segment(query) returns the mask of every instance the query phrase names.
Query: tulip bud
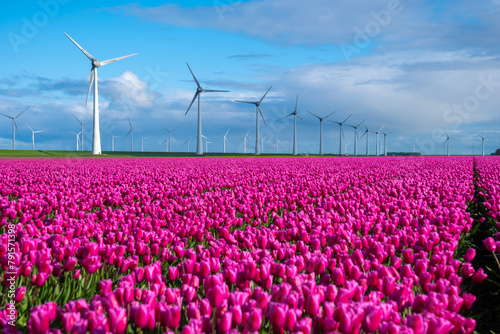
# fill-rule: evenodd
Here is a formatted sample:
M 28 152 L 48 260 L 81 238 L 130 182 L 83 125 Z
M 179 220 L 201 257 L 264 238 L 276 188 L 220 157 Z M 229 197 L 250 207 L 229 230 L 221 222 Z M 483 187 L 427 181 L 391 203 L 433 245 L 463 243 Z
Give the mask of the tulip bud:
M 23 299 L 25 295 L 26 291 L 26 287 L 22 286 L 20 287 L 18 287 L 15 292 L 15 299 L 14 297 L 15 302 L 21 302 Z
M 495 252 L 496 250 L 496 245 L 495 240 L 491 237 L 489 237 L 485 239 L 484 238 L 483 243 L 488 251 L 491 252 Z
M 468 248 L 463 257 L 464 261 L 469 262 L 471 262 L 474 258 L 476 254 L 476 252 L 474 248 Z

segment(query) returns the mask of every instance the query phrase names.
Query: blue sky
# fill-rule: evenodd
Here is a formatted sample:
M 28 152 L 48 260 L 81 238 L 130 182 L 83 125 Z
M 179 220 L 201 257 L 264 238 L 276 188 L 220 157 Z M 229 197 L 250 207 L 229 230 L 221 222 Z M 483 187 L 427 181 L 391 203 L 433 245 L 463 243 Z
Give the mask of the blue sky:
M 203 134 L 209 138 L 209 152 L 223 151 L 222 135 L 229 129 L 227 152 L 243 151 L 243 136 L 249 131 L 248 151 L 253 151 L 255 140 L 255 108 L 235 101 L 260 99 L 269 86 L 274 85 L 261 107 L 268 126 L 261 125 L 261 137 L 269 136 L 264 143 L 264 152 L 276 152 L 275 137 L 281 141 L 280 152 L 287 152 L 293 129 L 293 119 L 277 120 L 294 110 L 295 96 L 299 94 L 298 112 L 310 125 L 298 121 L 298 149 L 300 153 L 317 153 L 319 144 L 319 122 L 306 111 L 323 116 L 336 111 L 329 119 L 339 121 L 352 114 L 348 122 L 358 123 L 365 119 L 369 129 L 377 131 L 382 125 L 388 133 L 388 151 L 419 151 L 426 154 L 444 154 L 445 130 L 451 138 L 451 154 L 479 153 L 481 142 L 478 133 L 486 137 L 485 150 L 487 154 L 500 147 L 500 48 L 498 44 L 500 1 L 492 0 L 478 2 L 460 1 L 361 0 L 347 1 L 325 0 L 302 1 L 294 0 L 242 1 L 215 0 L 201 1 L 149 1 L 147 5 L 124 1 L 103 1 L 39 0 L 0 3 L 0 52 L 3 65 L 0 70 L 0 112 L 13 116 L 31 106 L 17 121 L 16 149 L 31 149 L 31 134 L 26 122 L 35 130 L 46 130 L 36 135 L 36 149 L 75 149 L 75 137 L 67 131 L 78 132 L 79 126 L 72 113 L 86 123 L 92 120 L 92 104 L 85 106 L 90 70 L 89 60 L 62 33 L 67 33 L 100 61 L 138 52 L 137 56 L 99 68 L 102 150 L 111 150 L 111 134 L 122 136 L 115 139 L 115 150 L 130 150 L 128 117 L 145 138 L 144 149 L 148 151 L 164 151 L 167 132 L 161 127 L 180 128 L 172 134 L 172 150 L 187 151 L 187 139 L 194 151 L 196 128 L 196 105 L 184 116 L 196 88 L 185 62 L 189 63 L 202 86 L 209 89 L 228 89 L 229 93 L 202 94 Z M 324 122 L 324 147 L 326 153 L 339 153 L 339 126 L 333 123 Z M 0 150 L 12 147 L 12 121 L 2 116 L 0 120 Z M 354 142 L 352 129 L 346 127 L 344 142 L 352 155 Z M 85 129 L 85 149 L 90 149 L 92 127 Z M 366 151 L 364 137 L 358 141 L 358 152 Z M 375 134 L 370 134 L 370 151 L 375 152 Z M 141 148 L 140 136 L 134 137 L 134 151 Z

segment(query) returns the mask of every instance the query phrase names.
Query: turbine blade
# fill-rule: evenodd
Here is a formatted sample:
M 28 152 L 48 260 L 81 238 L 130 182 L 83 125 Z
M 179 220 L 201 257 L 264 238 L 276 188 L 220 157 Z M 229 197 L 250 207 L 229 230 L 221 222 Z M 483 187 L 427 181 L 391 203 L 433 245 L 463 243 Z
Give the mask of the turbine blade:
M 379 132 L 383 129 L 385 125 L 384 125 L 379 129 L 378 133 Z
M 100 65 L 103 66 L 116 61 L 130 57 L 137 55 L 139 53 L 135 53 L 133 54 L 132 54 L 120 57 L 107 60 L 100 62 Z
M 203 92 L 231 92 L 228 90 L 212 90 L 204 89 Z
M 191 69 L 188 63 L 186 62 L 187 65 L 192 75 L 194 80 L 195 80 L 196 83 L 198 88 L 200 88 L 201 87 L 199 83 Z
M 259 101 L 259 103 L 262 102 L 272 87 L 272 84 L 269 88 Z
M 363 138 L 368 131 L 365 131 L 361 137 L 359 139 Z
M 345 123 L 352 115 L 352 114 L 348 116 L 342 123 Z
M 17 123 L 15 118 L 13 118 L 13 122 L 15 126 L 15 128 L 18 134 L 19 134 L 19 129 L 18 131 Z
M 307 124 L 310 125 L 307 121 L 304 120 L 301 116 L 297 115 L 297 117 Z
M 33 132 L 33 130 L 29 125 L 29 124 L 25 122 L 29 129 Z
M 26 110 L 30 108 L 30 106 L 29 106 L 26 108 L 20 113 L 15 117 L 16 119 L 23 114 Z
M 235 100 L 233 101 L 238 102 L 252 104 L 256 104 L 256 102 L 249 101 Z
M 185 114 L 186 116 L 189 111 L 196 98 L 198 97 L 199 93 L 198 91 L 197 91 L 194 96 Z
M 227 136 L 228 133 L 230 129 L 228 129 L 225 135 L 224 136 L 224 137 Z
M 83 125 L 81 121 L 73 114 L 72 115 L 79 123 Z
M 9 118 L 13 119 L 13 117 L 2 113 L 0 113 L 2 115 Z
M 131 130 L 130 131 L 134 130 L 133 129 L 131 122 L 128 116 L 127 119 L 128 119 Z
M 175 128 L 173 131 L 172 129 L 172 133 L 177 130 L 181 128 L 179 127 Z
M 365 122 L 365 119 L 357 125 L 356 128 L 358 127 Z
M 261 111 L 260 107 L 257 107 L 258 110 L 265 125 L 267 128 L 267 124 L 263 115 L 262 111 Z M 247 134 L 248 136 L 248 133 Z
M 79 45 L 76 41 L 71 38 L 68 34 L 64 33 L 82 52 L 91 60 L 93 61 L 95 58 L 91 55 Z
M 323 120 L 326 119 L 333 114 L 337 112 L 335 111 L 333 111 L 333 112 L 324 117 Z
M 294 113 L 293 112 L 283 117 L 278 119 L 279 120 L 281 120 L 290 116 L 294 115 Z
M 321 117 L 318 116 L 314 114 L 309 111 L 306 111 L 315 117 L 321 120 Z
M 94 73 L 95 75 L 94 67 L 91 71 L 91 74 L 89 84 L 88 92 L 86 100 L 86 106 L 88 103 L 88 101 L 92 86 L 94 79 Z M 80 120 L 79 122 L 81 123 Z

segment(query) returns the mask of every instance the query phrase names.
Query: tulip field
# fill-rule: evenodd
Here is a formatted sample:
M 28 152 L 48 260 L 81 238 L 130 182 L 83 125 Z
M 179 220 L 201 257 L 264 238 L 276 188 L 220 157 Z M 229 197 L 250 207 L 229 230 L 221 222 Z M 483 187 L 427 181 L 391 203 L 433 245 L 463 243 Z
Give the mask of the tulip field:
M 470 287 L 484 284 L 490 275 L 486 268 L 478 268 L 473 261 L 479 248 L 464 247 L 461 240 L 477 223 L 468 210 L 480 185 L 487 214 L 481 221 L 500 222 L 500 161 L 491 157 L 457 157 L 309 158 L 182 158 L 20 159 L 0 160 L 0 276 L 0 329 L 5 333 L 380 333 L 472 333 L 477 325 L 470 311 L 477 299 Z M 498 232 L 483 241 L 493 265 L 500 247 L 500 236 Z M 481 178 L 473 173 L 474 165 Z

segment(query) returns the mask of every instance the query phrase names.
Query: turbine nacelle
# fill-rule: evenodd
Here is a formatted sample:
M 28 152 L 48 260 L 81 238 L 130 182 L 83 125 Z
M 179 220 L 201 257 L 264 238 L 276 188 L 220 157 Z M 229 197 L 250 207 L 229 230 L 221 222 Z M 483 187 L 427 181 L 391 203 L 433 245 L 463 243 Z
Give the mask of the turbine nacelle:
M 93 68 L 97 68 L 101 65 L 99 61 L 97 59 L 93 59 L 92 62 L 92 66 Z

